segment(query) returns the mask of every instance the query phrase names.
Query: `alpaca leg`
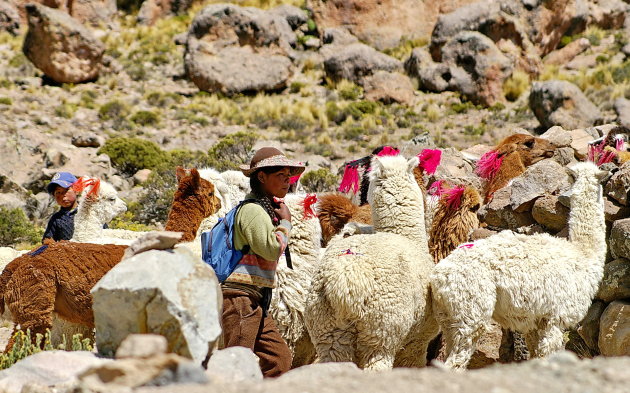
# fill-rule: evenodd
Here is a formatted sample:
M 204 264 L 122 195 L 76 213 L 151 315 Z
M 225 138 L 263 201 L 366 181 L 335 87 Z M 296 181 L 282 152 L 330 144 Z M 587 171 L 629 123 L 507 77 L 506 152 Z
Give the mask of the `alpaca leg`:
M 445 364 L 447 367 L 459 370 L 465 370 L 475 350 L 477 342 L 484 330 L 482 326 L 479 326 L 475 328 L 470 328 L 468 327 L 464 329 L 459 328 L 448 328 L 442 331 L 446 344 L 446 349 L 447 357 Z M 441 325 L 445 327 L 449 325 Z
M 427 363 L 427 354 L 429 345 L 439 334 L 439 326 L 436 320 L 431 316 L 425 323 L 416 327 L 408 337 L 407 343 L 396 355 L 394 367 L 424 367 Z
M 563 348 L 563 332 L 558 326 L 549 322 L 544 322 L 540 329 L 531 331 L 526 334 L 526 339 L 531 357 L 544 357 Z
M 376 348 L 363 348 L 359 349 L 358 362 L 358 366 L 364 370 L 377 371 L 382 371 L 391 370 L 394 364 L 395 354 L 393 350 L 388 350 L 385 348 L 380 347 L 380 348 L 374 347 Z
M 56 294 L 56 287 L 54 279 L 54 274 L 40 274 L 26 282 L 22 282 L 18 283 L 13 280 L 9 281 L 5 295 L 9 308 L 14 318 L 15 323 L 20 325 L 21 330 L 25 331 L 29 329 L 34 339 L 38 333 L 44 335 L 47 329 L 52 328 L 53 313 Z
M 344 329 L 332 329 L 325 331 L 321 330 L 314 341 L 317 357 L 316 363 L 335 362 L 354 362 L 354 350 L 355 334 Z

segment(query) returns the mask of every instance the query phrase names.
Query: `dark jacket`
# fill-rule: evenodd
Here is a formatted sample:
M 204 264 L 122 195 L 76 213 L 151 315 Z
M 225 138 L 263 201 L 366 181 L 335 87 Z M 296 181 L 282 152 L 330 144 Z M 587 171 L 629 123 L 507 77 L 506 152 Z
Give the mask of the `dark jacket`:
M 48 223 L 42 239 L 51 238 L 56 241 L 63 240 L 69 240 L 73 237 L 74 229 L 74 217 L 77 213 L 77 209 L 67 209 L 61 208 L 59 211 L 53 214 Z

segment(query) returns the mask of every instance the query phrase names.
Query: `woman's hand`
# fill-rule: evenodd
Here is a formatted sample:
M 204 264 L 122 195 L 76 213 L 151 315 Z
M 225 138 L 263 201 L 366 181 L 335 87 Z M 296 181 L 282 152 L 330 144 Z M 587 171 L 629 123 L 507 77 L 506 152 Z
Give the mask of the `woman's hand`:
M 274 209 L 274 210 L 277 216 L 280 220 L 284 219 L 289 221 L 290 223 L 291 219 L 291 214 L 288 208 L 284 202 L 280 201 L 279 203 L 278 201 L 279 207 L 280 208 Z

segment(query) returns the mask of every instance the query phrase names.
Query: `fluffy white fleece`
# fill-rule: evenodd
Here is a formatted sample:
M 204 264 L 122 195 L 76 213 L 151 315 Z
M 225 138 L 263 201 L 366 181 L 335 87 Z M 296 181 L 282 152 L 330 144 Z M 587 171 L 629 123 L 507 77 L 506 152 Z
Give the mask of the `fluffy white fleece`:
M 504 328 L 524 333 L 531 355 L 542 357 L 563 347 L 563 330 L 578 323 L 585 315 L 602 279 L 606 248 L 603 199 L 599 179 L 604 173 L 591 163 L 578 163 L 572 169 L 576 179 L 571 190 L 571 209 L 569 219 L 569 240 L 557 238 L 544 234 L 527 236 L 507 231 L 473 243 L 472 247 L 457 249 L 437 265 L 431 277 L 434 310 L 445 337 L 447 358 L 446 366 L 464 370 L 472 355 L 477 341 L 492 318 Z
M 245 199 L 246 194 L 250 191 L 249 179 L 239 171 L 231 171 L 219 172 L 211 168 L 206 168 L 199 170 L 201 177 L 209 181 L 215 185 L 215 195 L 221 200 L 221 207 L 217 213 L 203 220 L 197 232 L 197 238 L 202 232 L 211 230 L 218 220 L 218 218 L 223 217 L 242 200 Z
M 274 291 L 271 304 L 271 313 L 284 339 L 293 353 L 293 368 L 312 363 L 315 357 L 315 349 L 307 332 L 304 321 L 304 311 L 306 299 L 310 289 L 312 278 L 319 262 L 321 238 L 321 228 L 317 217 L 306 217 L 302 203 L 306 195 L 298 195 L 290 194 L 284 199 L 292 215 L 292 228 L 289 241 L 293 269 L 288 269 L 284 255 L 280 258 L 277 271 L 277 287 Z
M 316 272 L 306 304 L 305 317 L 306 325 L 317 352 L 317 362 L 352 361 L 362 368 L 374 370 L 390 369 L 394 366 L 423 366 L 426 362 L 427 343 L 439 332 L 437 322 L 433 316 L 428 287 L 428 278 L 433 265 L 428 249 L 425 226 L 423 196 L 411 172 L 418 162 L 416 157 L 407 162 L 402 156 L 377 158 L 372 167 L 368 197 L 371 205 L 375 233 L 371 235 L 357 235 L 333 240 L 327 248 Z

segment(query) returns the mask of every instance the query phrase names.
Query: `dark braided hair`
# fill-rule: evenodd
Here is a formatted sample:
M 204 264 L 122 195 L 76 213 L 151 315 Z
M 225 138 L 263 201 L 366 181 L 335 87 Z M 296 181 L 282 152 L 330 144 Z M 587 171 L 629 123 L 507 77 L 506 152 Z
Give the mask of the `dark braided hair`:
M 250 175 L 250 185 L 252 192 L 260 205 L 262 206 L 267 213 L 271 219 L 273 224 L 276 225 L 280 222 L 275 212 L 275 208 L 273 200 L 268 197 L 262 190 L 262 185 L 258 178 L 258 172 L 261 171 L 267 174 L 275 173 L 285 168 L 281 166 L 275 166 L 273 167 L 265 167 L 260 169 L 256 171 Z

